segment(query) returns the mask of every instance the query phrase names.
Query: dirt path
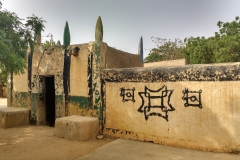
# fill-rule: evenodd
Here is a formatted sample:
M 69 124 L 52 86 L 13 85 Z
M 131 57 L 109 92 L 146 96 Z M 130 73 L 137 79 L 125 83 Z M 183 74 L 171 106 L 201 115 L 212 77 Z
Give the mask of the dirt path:
M 112 141 L 112 139 L 104 138 L 103 140 L 99 140 L 93 139 L 89 141 L 71 141 L 61 138 L 54 136 L 54 128 L 46 126 L 33 126 L 29 125 L 29 126 L 20 127 L 16 128 L 4 129 L 0 129 L 0 159 L 7 160 L 11 160 L 22 159 L 26 160 L 30 159 L 39 160 L 70 160 L 75 159 L 92 151 Z

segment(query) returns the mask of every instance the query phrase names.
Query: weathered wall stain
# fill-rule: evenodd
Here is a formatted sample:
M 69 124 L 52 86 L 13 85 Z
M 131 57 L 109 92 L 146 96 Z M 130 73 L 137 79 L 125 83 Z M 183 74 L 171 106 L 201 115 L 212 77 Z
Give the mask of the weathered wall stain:
M 14 97 L 13 106 L 21 108 L 26 108 L 30 109 L 30 93 L 26 92 L 15 92 L 13 93 Z M 17 102 L 21 102 L 22 103 L 17 103 Z

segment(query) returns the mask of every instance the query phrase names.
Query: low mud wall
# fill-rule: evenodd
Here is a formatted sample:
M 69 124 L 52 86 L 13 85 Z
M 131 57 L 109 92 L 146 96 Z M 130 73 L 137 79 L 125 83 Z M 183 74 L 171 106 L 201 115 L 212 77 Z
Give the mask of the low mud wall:
M 207 151 L 224 152 L 240 152 L 240 137 L 239 139 L 240 130 L 238 126 L 240 121 L 240 63 L 229 63 L 227 64 L 201 65 L 190 65 L 170 67 L 140 68 L 112 69 L 106 69 L 102 71 L 103 97 L 103 130 L 104 134 L 122 138 L 153 142 L 165 145 L 182 147 Z

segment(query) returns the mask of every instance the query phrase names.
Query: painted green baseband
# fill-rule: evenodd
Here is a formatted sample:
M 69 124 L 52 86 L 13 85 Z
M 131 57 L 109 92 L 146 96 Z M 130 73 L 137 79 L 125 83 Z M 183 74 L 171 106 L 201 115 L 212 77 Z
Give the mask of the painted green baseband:
M 29 93 L 27 92 L 14 92 L 14 99 L 15 105 L 13 107 L 28 108 L 28 106 L 31 104 L 28 104 Z M 16 104 L 17 103 L 16 105 L 15 102 Z
M 75 104 L 79 106 L 79 108 L 83 109 L 87 109 L 88 107 L 88 97 L 78 96 L 69 96 L 70 102 L 71 103 Z
M 55 95 L 55 106 L 56 110 L 55 117 L 58 118 L 62 117 L 62 115 L 64 115 L 65 110 L 61 109 L 66 107 L 62 107 L 66 104 L 64 104 L 64 97 L 65 99 L 64 95 Z

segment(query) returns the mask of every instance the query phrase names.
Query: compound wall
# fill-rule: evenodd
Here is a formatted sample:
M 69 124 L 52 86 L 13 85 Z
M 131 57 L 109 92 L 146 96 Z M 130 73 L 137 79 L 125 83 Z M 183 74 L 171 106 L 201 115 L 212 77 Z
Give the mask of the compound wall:
M 224 152 L 239 152 L 240 148 L 240 140 L 239 136 L 240 132 L 238 125 L 240 121 L 240 81 L 240 63 L 230 63 L 228 64 L 206 65 L 190 65 L 174 67 L 137 68 L 119 69 L 107 69 L 103 70 L 102 77 L 104 85 L 103 89 L 104 111 L 104 133 L 108 135 L 129 139 L 145 141 L 149 141 L 166 145 L 209 151 Z

